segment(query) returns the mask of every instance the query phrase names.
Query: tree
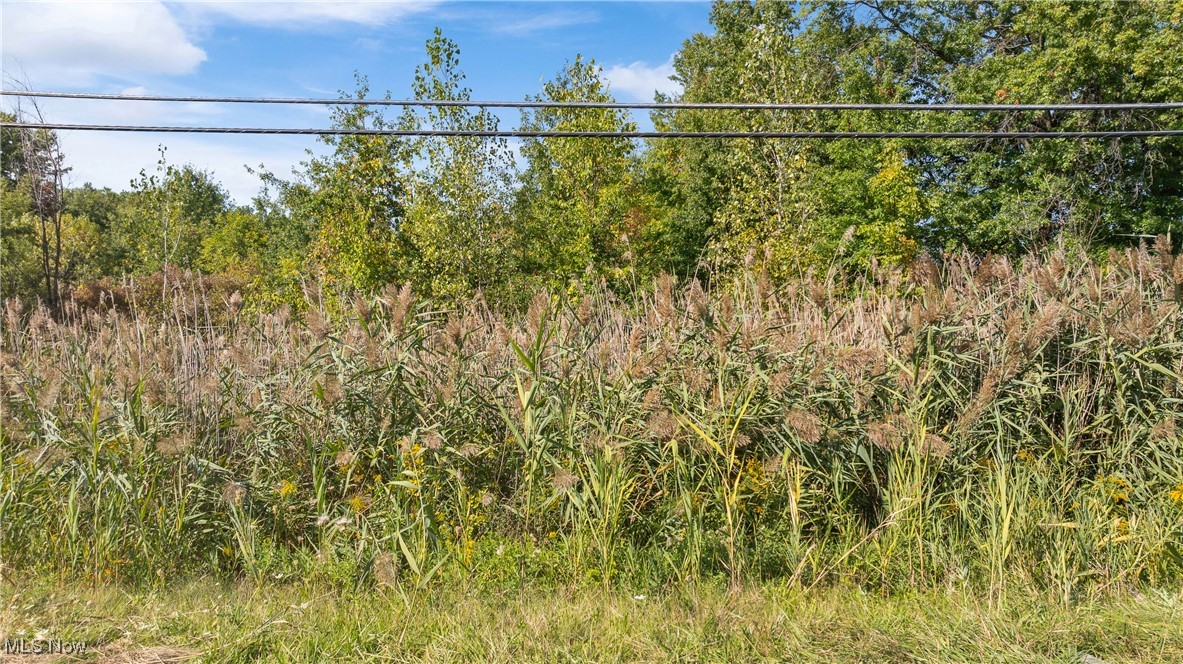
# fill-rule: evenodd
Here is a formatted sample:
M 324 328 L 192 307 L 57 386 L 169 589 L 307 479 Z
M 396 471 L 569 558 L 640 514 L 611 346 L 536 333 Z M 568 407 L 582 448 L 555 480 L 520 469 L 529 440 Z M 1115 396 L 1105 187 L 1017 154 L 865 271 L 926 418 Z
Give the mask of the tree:
M 1183 148 L 1172 138 L 1109 140 L 820 140 L 654 141 L 646 156 L 646 182 L 669 204 L 662 213 L 670 228 L 685 228 L 716 268 L 727 271 L 749 256 L 783 275 L 827 265 L 838 256 L 855 267 L 874 262 L 907 263 L 917 252 L 956 249 L 1020 253 L 1054 240 L 1104 248 L 1169 230 L 1183 219 Z M 937 2 L 915 3 L 888 1 L 783 3 L 762 1 L 714 4 L 711 12 L 716 33 L 691 37 L 674 59 L 685 101 L 817 102 L 1034 103 L 1170 101 L 1183 95 L 1183 10 L 1178 3 L 1140 2 Z M 906 129 L 957 131 L 989 130 L 1100 131 L 1172 126 L 1172 112 L 905 113 L 901 112 L 756 113 L 682 110 L 654 115 L 659 128 L 697 131 L 722 129 L 884 131 Z
M 101 276 L 122 274 L 129 260 L 122 243 L 116 240 L 120 222 L 119 215 L 130 196 L 127 192 L 117 192 L 107 188 L 97 188 L 88 183 L 67 189 L 65 193 L 65 211 L 77 219 L 85 219 L 93 228 L 93 233 L 101 239 L 91 249 L 87 262 L 78 266 L 76 271 L 77 279 L 82 280 Z
M 481 290 L 495 299 L 513 297 L 508 284 L 513 271 L 512 249 L 516 233 L 510 208 L 514 169 L 512 155 L 505 140 L 476 137 L 419 137 L 410 143 L 415 160 L 408 164 L 406 215 L 403 227 L 414 283 L 431 295 L 447 299 L 467 296 Z M 412 89 L 416 100 L 469 100 L 472 92 L 463 85 L 464 75 L 459 68 L 459 48 L 437 29 L 433 38 L 427 42 L 427 62 L 418 67 Z M 401 118 L 401 126 L 408 128 L 430 127 L 435 129 L 485 131 L 498 129 L 498 119 L 486 109 L 472 110 L 466 107 L 438 106 L 417 113 L 407 110 Z
M 310 159 L 294 181 L 286 182 L 269 174 L 265 179 L 277 188 L 277 204 L 293 219 L 307 219 L 312 241 L 310 259 L 328 282 L 369 291 L 391 282 L 410 282 L 422 293 L 446 299 L 468 296 L 478 291 L 503 294 L 513 269 L 512 250 L 515 235 L 509 206 L 513 177 L 513 160 L 506 141 L 473 137 L 436 137 L 342 136 L 323 139 L 335 149 L 327 157 Z M 490 130 L 497 127 L 497 118 L 485 110 L 474 111 L 459 107 L 435 107 L 416 113 L 409 109 L 391 121 L 378 108 L 360 104 L 334 110 L 334 128 Z M 459 48 L 438 31 L 427 43 L 428 61 L 417 69 L 412 88 L 415 98 L 426 100 L 469 100 L 458 61 Z M 370 91 L 364 78 L 359 77 L 356 99 L 365 100 Z
M 229 196 L 212 174 L 189 165 L 178 167 L 168 163 L 165 150 L 162 146 L 155 174 L 142 170 L 139 177 L 131 182 L 131 193 L 122 200 L 112 232 L 125 261 L 120 267 L 124 272 L 142 274 L 166 271 L 171 266 L 192 269 L 198 268 L 203 240 L 215 229 L 222 214 L 229 210 Z
M 40 129 L 20 129 L 6 133 L 3 139 L 6 163 L 3 175 L 6 193 L 22 189 L 26 195 L 19 199 L 26 207 L 20 222 L 12 224 L 10 230 L 20 236 L 31 236 L 39 264 L 42 298 L 51 309 L 57 309 L 62 297 L 63 287 L 63 276 L 64 179 L 69 170 L 56 132 Z M 8 116 L 17 121 L 43 121 L 38 106 L 34 104 L 28 113 L 19 107 L 14 115 Z M 10 212 L 17 212 L 9 205 Z
M 925 64 L 920 67 L 932 98 L 960 102 L 1055 103 L 1156 102 L 1183 99 L 1183 3 L 1150 1 L 1034 3 L 1012 1 L 921 5 L 874 1 L 863 3 L 869 20 Z M 1183 218 L 1183 145 L 1170 137 L 1106 140 L 1074 140 L 947 142 L 927 145 L 922 165 L 926 195 L 935 202 L 924 239 L 935 248 L 967 245 L 979 251 L 1021 252 L 1058 238 L 1101 247 L 1137 241 L 1137 237 L 1167 232 Z M 984 125 L 1038 131 L 1101 131 L 1172 126 L 1177 122 L 1173 113 L 1140 111 L 1071 113 L 1047 112 L 994 114 L 981 119 L 959 115 L 932 119 L 933 126 L 973 130 Z M 845 13 L 859 13 L 859 8 L 843 7 Z
M 647 161 L 647 180 L 667 192 L 669 228 L 685 227 L 683 261 L 692 256 L 695 242 L 716 270 L 729 271 L 753 259 L 781 277 L 827 264 L 845 241 L 857 265 L 873 260 L 908 261 L 915 252 L 914 234 L 924 215 L 906 148 L 899 143 L 773 139 L 652 141 Z M 787 3 L 762 1 L 754 3 L 715 3 L 711 18 L 717 33 L 691 37 L 675 59 L 675 70 L 684 87 L 683 102 L 815 102 L 838 101 L 886 102 L 906 100 L 911 90 L 891 65 L 894 57 L 881 31 L 827 8 L 815 9 Z M 683 110 L 654 115 L 661 129 L 692 131 L 782 131 L 879 129 L 882 117 L 768 112 Z
M 10 186 L 15 187 L 21 176 L 24 160 L 21 150 L 22 138 L 18 129 L 5 127 L 0 129 L 0 176 Z M 11 113 L 0 112 L 0 121 L 7 123 L 17 123 L 17 116 Z
M 5 128 L 1 141 L 4 154 L 4 171 L 0 184 L 0 290 L 4 296 L 38 296 L 53 309 L 68 295 L 72 284 L 99 276 L 109 265 L 108 247 L 104 234 L 114 211 L 114 192 L 96 190 L 88 185 L 79 189 L 66 189 L 64 183 L 67 167 L 56 135 L 49 131 Z M 21 115 L 5 114 L 3 119 L 15 122 Z
M 589 270 L 599 278 L 618 272 L 629 243 L 638 240 L 645 202 L 635 180 L 635 144 L 626 138 L 537 138 L 524 141 L 520 150 L 527 163 L 515 203 L 522 222 L 522 268 L 540 282 L 555 288 L 566 288 L 568 280 Z M 523 113 L 522 129 L 534 131 L 636 131 L 625 111 L 605 108 L 537 108 Z M 595 62 L 578 56 L 555 79 L 545 84 L 541 95 L 531 98 L 536 101 L 571 102 L 614 102 Z
M 286 182 L 267 174 L 264 179 L 278 190 L 278 207 L 291 223 L 290 228 L 311 239 L 310 260 L 329 283 L 371 290 L 406 276 L 406 269 L 400 258 L 400 235 L 405 216 L 406 166 L 412 159 L 406 141 L 386 136 L 327 136 L 320 139 L 333 148 L 332 154 L 322 158 L 311 158 L 294 182 Z M 334 108 L 332 119 L 333 127 L 348 129 L 383 129 L 391 126 L 377 107 L 354 105 Z M 368 82 L 359 76 L 355 99 L 364 100 L 369 93 Z M 303 239 L 292 236 L 288 244 L 300 245 Z
M 40 262 L 35 221 L 30 211 L 32 206 L 28 189 L 5 178 L 0 180 L 0 295 L 4 299 L 15 297 L 35 297 L 43 290 L 43 276 Z

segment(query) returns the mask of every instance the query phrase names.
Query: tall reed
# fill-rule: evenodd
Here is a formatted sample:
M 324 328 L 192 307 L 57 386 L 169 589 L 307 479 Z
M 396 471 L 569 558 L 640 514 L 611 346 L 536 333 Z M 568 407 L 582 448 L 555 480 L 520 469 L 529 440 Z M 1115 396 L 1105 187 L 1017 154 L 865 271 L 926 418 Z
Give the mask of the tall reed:
M 1056 253 L 1014 261 L 960 257 L 852 277 L 833 274 L 776 288 L 760 273 L 709 288 L 662 279 L 627 302 L 606 289 L 561 299 L 539 294 L 521 317 L 497 314 L 480 299 L 445 310 L 396 287 L 372 297 L 309 290 L 302 309 L 252 313 L 236 296 L 214 299 L 199 289 L 178 292 L 153 312 L 74 306 L 59 320 L 9 301 L 3 323 L 3 427 L 0 442 L 0 549 L 5 567 L 154 583 L 178 574 L 246 574 L 257 578 L 326 577 L 344 583 L 624 583 L 650 587 L 720 578 L 733 585 L 774 578 L 805 587 L 838 579 L 885 589 L 976 585 L 1000 595 L 1015 581 L 1040 586 L 1063 600 L 1127 585 L 1178 583 L 1183 565 L 1183 446 L 1176 428 L 1183 410 L 1183 336 L 1180 325 L 1183 259 L 1140 247 L 1099 261 Z

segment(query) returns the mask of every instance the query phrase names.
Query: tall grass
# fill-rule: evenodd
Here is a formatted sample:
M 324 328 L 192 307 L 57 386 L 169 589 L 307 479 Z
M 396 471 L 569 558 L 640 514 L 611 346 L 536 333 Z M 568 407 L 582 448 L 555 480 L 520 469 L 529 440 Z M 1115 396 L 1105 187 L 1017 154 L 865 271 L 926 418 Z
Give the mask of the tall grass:
M 1017 582 L 1066 601 L 1120 587 L 1179 583 L 1183 569 L 1183 444 L 1176 429 L 1183 411 L 1183 335 L 1180 324 L 1183 259 L 1141 248 L 1098 261 L 1056 253 L 1020 261 L 960 258 L 844 279 L 837 274 L 776 289 L 759 273 L 707 290 L 662 279 L 627 302 L 605 289 L 559 300 L 539 293 L 524 316 L 498 316 L 480 299 L 446 311 L 395 287 L 374 298 L 309 291 L 302 311 L 247 312 L 237 297 L 212 304 L 203 290 L 178 291 L 150 314 L 75 307 L 59 320 L 9 301 L 3 324 L 3 412 L 0 547 L 5 567 L 150 583 L 193 574 L 329 579 L 348 584 L 624 584 L 646 588 L 720 578 L 732 585 L 780 579 L 805 588 L 839 580 L 882 589 L 981 588 L 995 597 Z

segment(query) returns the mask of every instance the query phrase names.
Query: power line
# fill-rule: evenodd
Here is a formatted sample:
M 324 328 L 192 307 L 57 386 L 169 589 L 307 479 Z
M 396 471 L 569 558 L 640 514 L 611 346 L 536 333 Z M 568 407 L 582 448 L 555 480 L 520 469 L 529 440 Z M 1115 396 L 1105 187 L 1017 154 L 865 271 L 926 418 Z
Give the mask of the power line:
M 214 134 L 233 134 L 349 136 L 435 137 L 536 138 L 792 138 L 844 139 L 883 138 L 1015 139 L 1022 138 L 1120 138 L 1183 136 L 1183 129 L 1091 131 L 890 131 L 876 132 L 854 131 L 728 131 L 706 132 L 682 131 L 573 131 L 527 130 L 342 129 L 237 127 L 201 127 L 4 122 L 0 126 L 6 128 L 81 131 Z
M 919 111 L 1094 111 L 1183 109 L 1183 102 L 1004 104 L 960 104 L 894 103 L 712 103 L 673 102 L 504 101 L 355 99 L 235 97 L 136 95 L 8 90 L 0 90 L 0 95 L 22 97 L 97 100 L 209 103 L 334 105 L 345 106 L 456 107 L 509 108 L 580 108 L 603 109 L 700 110 L 815 110 L 838 111 L 850 110 Z

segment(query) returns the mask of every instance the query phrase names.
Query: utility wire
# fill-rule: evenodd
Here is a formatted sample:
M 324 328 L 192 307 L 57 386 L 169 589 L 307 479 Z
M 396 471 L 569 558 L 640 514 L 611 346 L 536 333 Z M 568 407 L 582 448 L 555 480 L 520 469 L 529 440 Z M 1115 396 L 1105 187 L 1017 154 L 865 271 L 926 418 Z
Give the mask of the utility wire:
M 577 131 L 524 130 L 346 129 L 235 127 L 200 127 L 3 122 L 1 128 L 82 131 L 169 133 L 346 136 L 439 137 L 530 138 L 753 138 L 786 139 L 794 138 L 841 139 L 889 138 L 914 139 L 941 138 L 954 139 L 1089 138 L 1121 138 L 1183 136 L 1183 129 L 1088 131 L 885 131 L 878 132 L 854 131 Z
M 831 111 L 854 110 L 943 111 L 1104 111 L 1127 110 L 1167 110 L 1183 108 L 1183 102 L 1091 103 L 1061 104 L 970 104 L 882 103 L 734 103 L 647 102 L 525 101 L 421 100 L 227 97 L 136 95 L 9 90 L 0 90 L 0 95 L 24 97 L 98 100 L 256 104 L 290 104 L 354 106 L 449 107 L 518 108 L 589 108 L 606 109 L 703 110 L 826 110 Z

